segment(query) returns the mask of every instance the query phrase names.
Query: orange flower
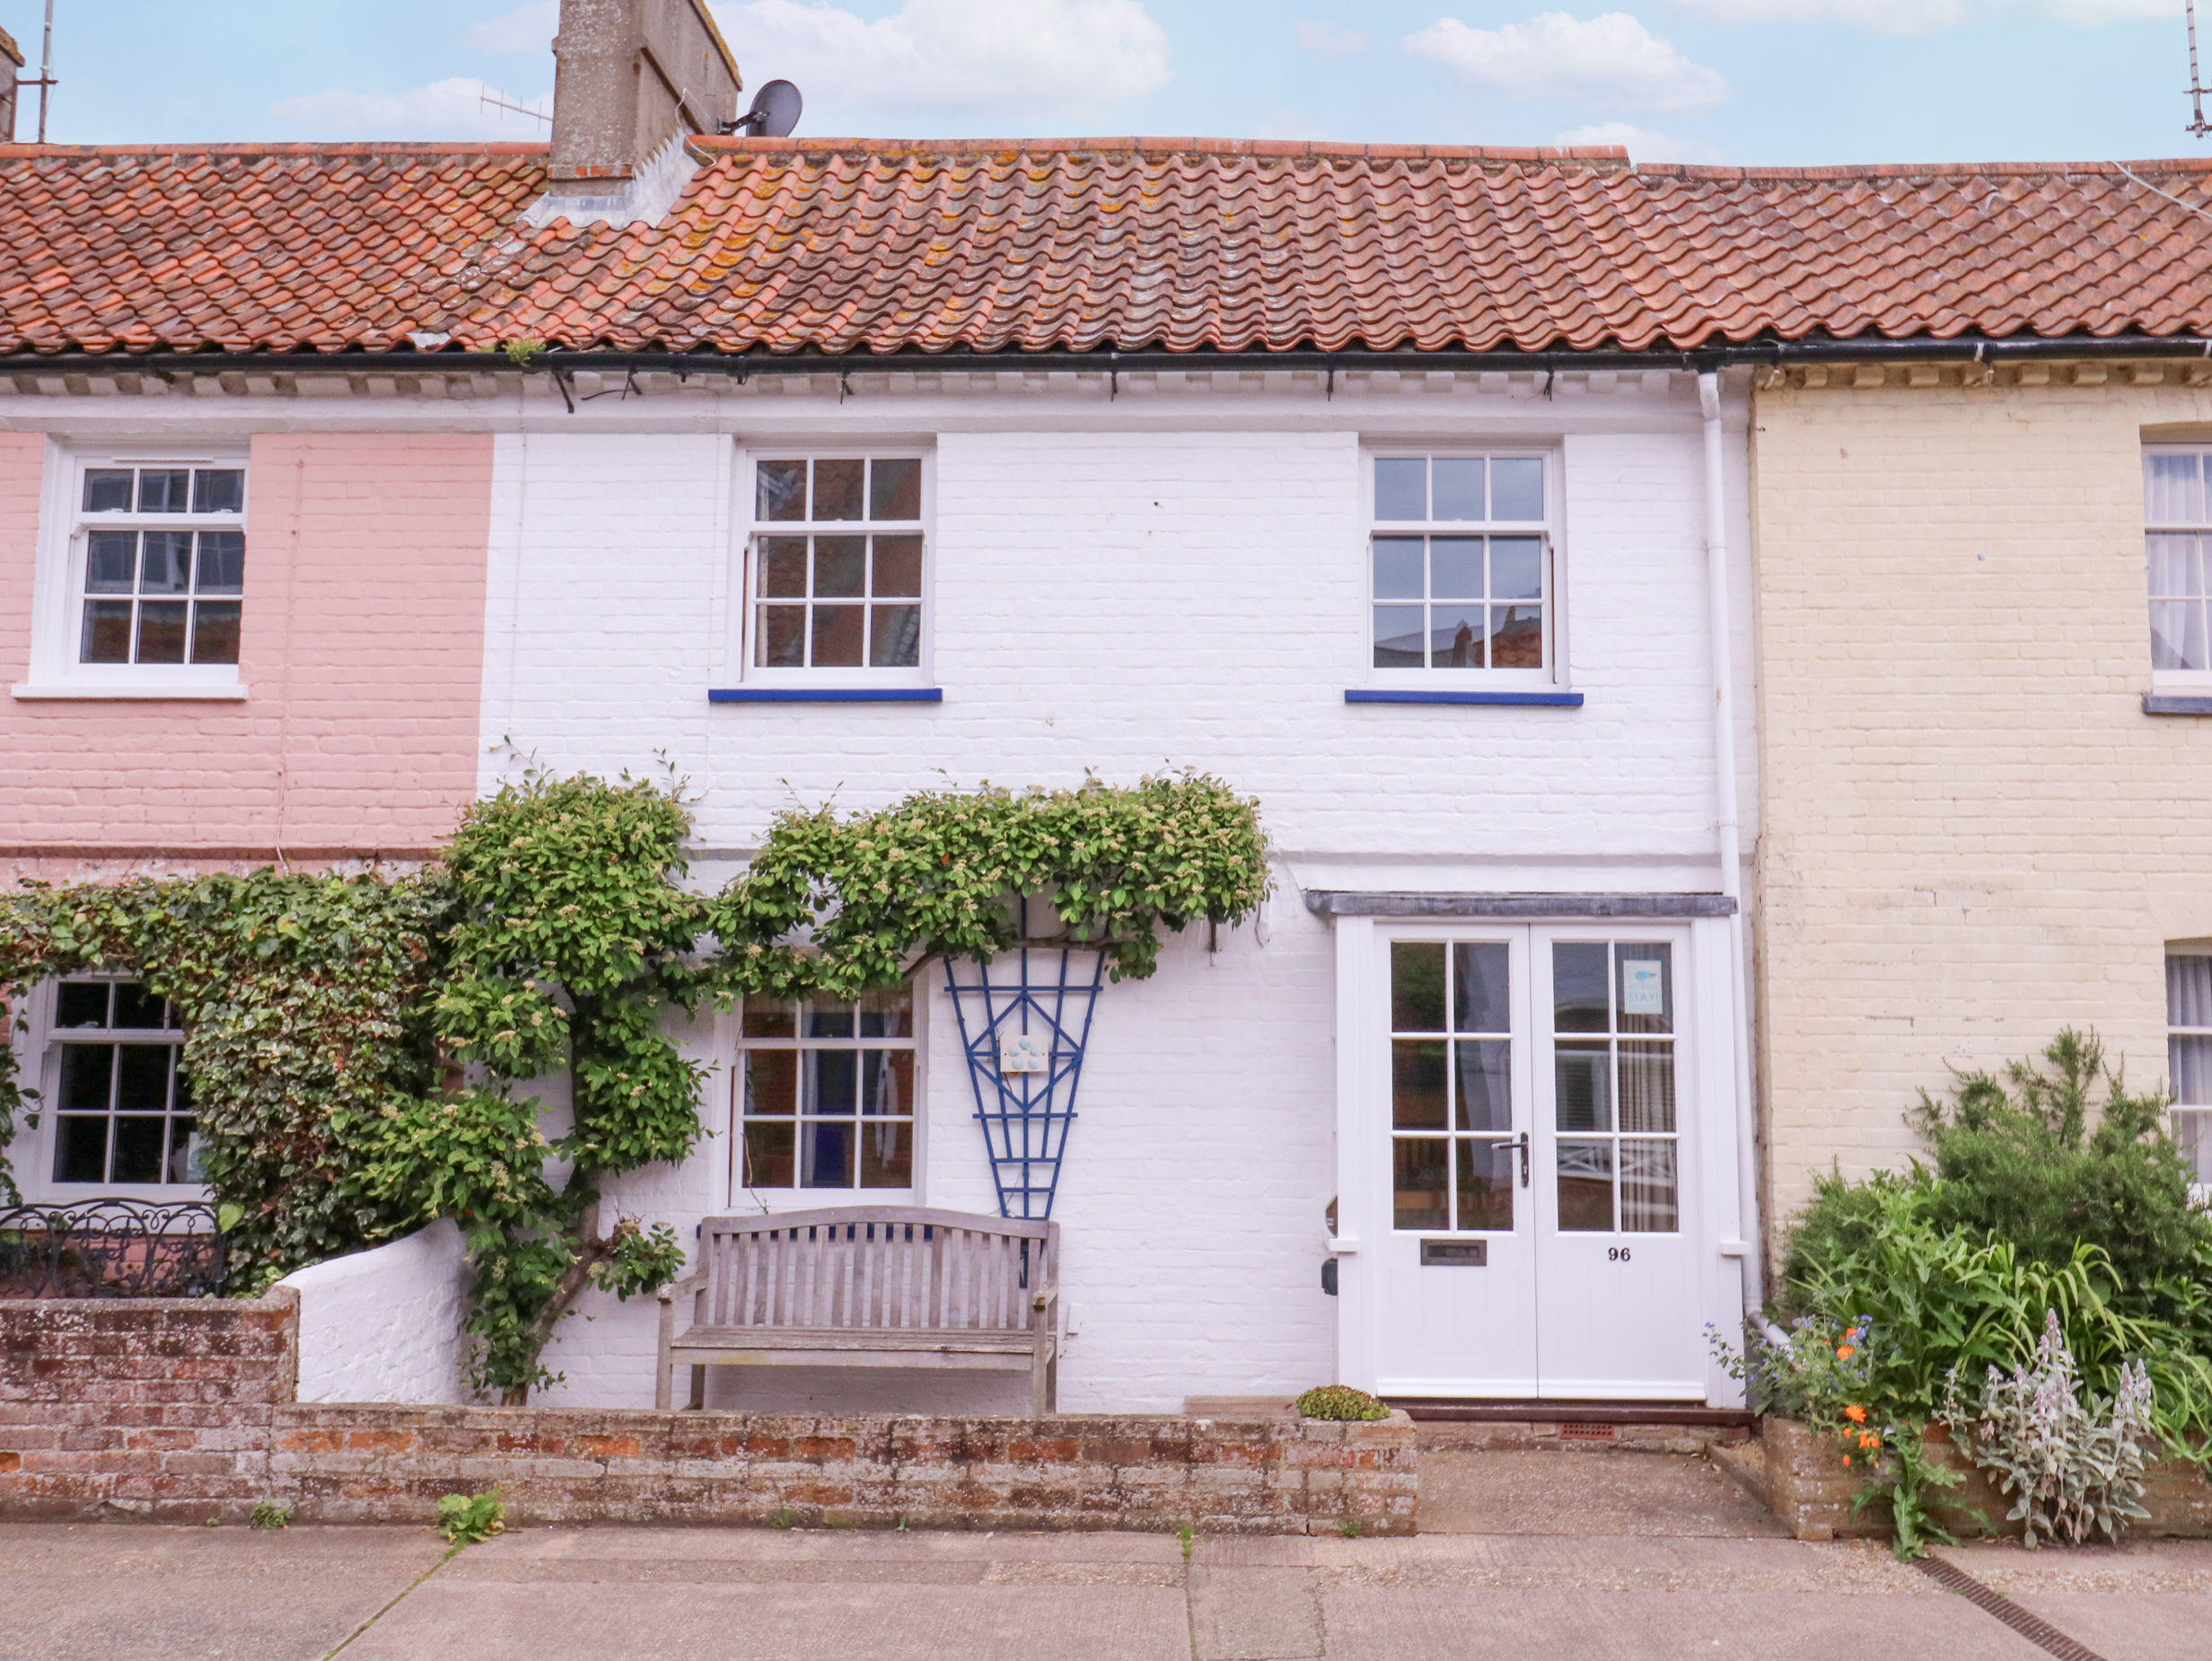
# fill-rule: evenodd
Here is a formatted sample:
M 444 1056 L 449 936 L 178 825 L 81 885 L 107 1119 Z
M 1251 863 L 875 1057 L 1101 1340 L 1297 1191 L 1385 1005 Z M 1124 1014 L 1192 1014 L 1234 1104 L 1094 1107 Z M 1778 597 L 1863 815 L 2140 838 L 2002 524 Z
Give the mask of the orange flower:
M 1850 1454 L 1847 1454 L 1843 1456 L 1842 1463 L 1847 1467 L 1851 1466 L 1853 1462 Z
M 1863 1424 L 1866 1417 L 1866 1410 L 1862 1406 L 1854 1404 L 1845 1408 L 1845 1416 L 1856 1424 Z
M 1870 1433 L 1862 1432 L 1857 1438 L 1859 1446 L 1863 1449 L 1871 1449 L 1879 1446 L 1879 1437 Z
M 1848 1360 L 1854 1352 L 1854 1347 L 1847 1343 L 1837 1349 L 1837 1358 L 1840 1360 Z

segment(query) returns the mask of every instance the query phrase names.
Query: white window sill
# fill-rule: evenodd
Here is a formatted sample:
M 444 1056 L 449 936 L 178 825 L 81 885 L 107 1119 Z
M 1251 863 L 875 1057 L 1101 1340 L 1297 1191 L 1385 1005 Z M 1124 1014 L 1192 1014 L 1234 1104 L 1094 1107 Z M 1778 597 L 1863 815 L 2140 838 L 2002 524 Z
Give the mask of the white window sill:
M 20 700 L 168 700 L 244 701 L 250 692 L 245 683 L 192 683 L 87 681 L 18 683 L 10 688 L 11 696 Z

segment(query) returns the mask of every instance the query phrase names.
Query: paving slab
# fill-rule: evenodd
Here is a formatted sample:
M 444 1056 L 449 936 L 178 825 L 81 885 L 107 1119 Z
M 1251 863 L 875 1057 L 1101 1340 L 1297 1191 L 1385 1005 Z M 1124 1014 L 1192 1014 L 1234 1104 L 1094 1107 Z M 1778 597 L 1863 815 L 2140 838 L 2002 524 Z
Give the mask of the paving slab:
M 296 1528 L 267 1530 L 93 1524 L 0 1526 L 0 1657 L 72 1661 L 318 1661 L 441 1560 L 447 1546 L 432 1533 L 409 1529 Z
M 1318 1661 L 1324 1652 L 1314 1575 L 1306 1569 L 1279 1568 L 1224 1568 L 1193 1565 L 1188 1578 L 1191 1649 L 1197 1661 Z
M 1785 1537 L 1789 1531 L 1730 1473 L 1700 1456 L 1611 1449 L 1584 1452 L 1493 1450 L 1427 1450 L 1420 1456 L 1420 1528 L 1424 1534 L 1637 1534 Z

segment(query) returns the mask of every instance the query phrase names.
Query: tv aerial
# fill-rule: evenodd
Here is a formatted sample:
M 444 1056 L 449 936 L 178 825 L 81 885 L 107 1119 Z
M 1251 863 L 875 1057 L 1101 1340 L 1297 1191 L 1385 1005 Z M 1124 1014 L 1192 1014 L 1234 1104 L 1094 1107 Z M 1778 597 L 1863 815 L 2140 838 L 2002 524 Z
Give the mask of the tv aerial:
M 2191 83 L 2189 92 L 2192 99 L 2193 119 L 2185 130 L 2199 138 L 2212 132 L 2212 122 L 2208 122 L 2204 110 L 2203 99 L 2207 90 L 2200 83 L 2193 0 L 2187 0 L 2186 8 Z
M 759 136 L 785 136 L 794 131 L 803 107 L 802 93 L 793 82 L 777 78 L 761 86 L 747 113 L 721 126 L 722 132 Z

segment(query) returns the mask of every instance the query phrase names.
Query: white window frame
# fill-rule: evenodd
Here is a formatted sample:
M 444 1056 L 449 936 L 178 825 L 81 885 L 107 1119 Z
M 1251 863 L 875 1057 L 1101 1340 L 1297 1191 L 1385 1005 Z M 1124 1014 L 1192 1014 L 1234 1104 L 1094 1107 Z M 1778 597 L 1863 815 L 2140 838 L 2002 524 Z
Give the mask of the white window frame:
M 2169 1061 L 2166 1088 L 2176 1095 L 2168 1112 L 2169 1130 L 2177 1145 L 2186 1145 L 2180 1114 L 2204 1114 L 2203 1135 L 2212 1141 L 2212 1102 L 2190 1103 L 2179 1100 L 2178 1085 Z M 2180 957 L 2212 957 L 2212 939 L 2166 941 L 2163 955 L 2165 960 Z M 2212 1037 L 2212 1026 L 2173 1026 L 2169 1019 L 2165 1028 L 2169 1041 L 2177 1037 Z M 2199 1179 L 2191 1186 L 2199 1204 L 2212 1200 L 2212 1173 L 2199 1172 Z M 2171 1015 L 2170 1003 L 2166 1014 Z
M 733 631 L 737 680 L 743 685 L 765 689 L 885 689 L 931 686 L 935 611 L 935 449 L 910 443 L 819 444 L 798 442 L 788 444 L 750 444 L 740 447 L 737 471 L 740 581 L 733 586 L 738 597 L 738 613 Z M 866 459 L 917 460 L 922 464 L 919 532 L 922 540 L 920 631 L 915 666 L 825 665 L 793 668 L 763 666 L 755 663 L 759 621 L 759 541 L 762 536 L 847 534 L 865 537 L 916 531 L 915 522 L 838 521 L 765 521 L 758 519 L 757 461 L 803 459 L 808 461 Z
M 923 1203 L 927 1138 L 928 1065 L 926 1039 L 931 1003 L 930 982 L 919 973 L 910 978 L 912 1035 L 907 1039 L 868 1039 L 857 1035 L 850 1041 L 855 1050 L 908 1050 L 913 1059 L 912 1103 L 907 1116 L 911 1128 L 910 1182 L 907 1187 L 818 1187 L 752 1185 L 745 1182 L 745 1054 L 752 1047 L 803 1052 L 805 1048 L 844 1047 L 835 1040 L 809 1045 L 790 1041 L 746 1039 L 743 1031 L 744 998 L 738 999 L 729 1019 L 734 1063 L 727 1068 L 729 1143 L 724 1175 L 732 1210 L 803 1210 L 846 1204 L 915 1205 Z M 799 1175 L 801 1155 L 794 1142 L 798 1129 L 808 1116 L 795 1113 L 789 1121 L 794 1128 L 794 1175 Z M 865 1115 L 856 1115 L 853 1123 L 864 1129 L 870 1121 Z
M 61 1066 L 66 1031 L 86 1034 L 94 1029 L 59 1029 L 56 1024 L 60 979 L 49 979 L 18 995 L 13 1013 L 21 1075 L 40 1091 L 39 1100 L 24 1107 L 39 1120 L 35 1129 L 24 1122 L 26 1115 L 19 1112 L 17 1138 L 7 1151 L 19 1185 L 29 1203 L 69 1204 L 99 1196 L 161 1203 L 182 1203 L 209 1199 L 209 1191 L 200 1183 L 61 1182 L 53 1175 L 59 1138 Z M 101 1042 L 181 1046 L 185 1036 L 180 1029 L 109 1029 Z M 140 978 L 127 973 L 69 975 L 68 981 L 130 982 Z
M 1359 546 L 1361 608 L 1358 651 L 1364 685 L 1373 689 L 1485 691 L 1556 690 L 1567 687 L 1567 633 L 1563 602 L 1566 572 L 1562 447 L 1550 444 L 1426 444 L 1368 441 L 1360 449 L 1360 506 L 1363 532 Z M 1374 664 L 1374 540 L 1391 534 L 1495 536 L 1532 532 L 1541 538 L 1543 570 L 1540 591 L 1543 613 L 1544 664 L 1540 668 L 1382 667 Z M 1376 517 L 1375 486 L 1378 460 L 1411 459 L 1532 459 L 1543 463 L 1545 515 L 1542 521 L 1384 521 Z
M 2154 454 L 2193 454 L 2205 458 L 2207 473 L 2212 474 L 2212 445 L 2198 444 L 2143 444 L 2145 499 L 2144 527 L 2145 538 L 2142 598 L 2145 661 L 2150 664 L 2154 688 L 2179 691 L 2212 691 L 2212 668 L 2200 671 L 2160 669 L 2151 660 L 2151 626 L 2148 537 L 2161 533 L 2197 534 L 2212 543 L 2212 500 L 2208 500 L 2206 522 L 2195 525 L 2152 522 L 2148 511 L 2148 459 Z M 2212 483 L 2208 483 L 2208 497 L 2212 497 Z M 2212 601 L 2208 601 L 2208 612 L 2212 614 Z M 2208 633 L 2208 645 L 2212 645 L 2212 633 Z
M 250 556 L 251 471 L 243 446 L 126 444 L 94 449 L 48 445 L 36 576 L 30 680 L 10 689 L 18 699 L 243 699 L 249 692 L 238 664 L 84 664 L 79 661 L 88 534 L 99 524 L 82 511 L 85 475 L 91 470 L 108 467 L 234 467 L 246 472 L 244 507 L 237 518 L 180 514 L 197 529 L 232 527 L 248 532 Z M 155 528 L 150 518 L 135 514 L 113 516 L 118 527 Z M 241 601 L 241 616 L 250 616 L 254 600 L 251 558 Z

